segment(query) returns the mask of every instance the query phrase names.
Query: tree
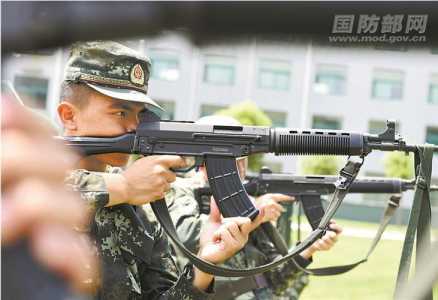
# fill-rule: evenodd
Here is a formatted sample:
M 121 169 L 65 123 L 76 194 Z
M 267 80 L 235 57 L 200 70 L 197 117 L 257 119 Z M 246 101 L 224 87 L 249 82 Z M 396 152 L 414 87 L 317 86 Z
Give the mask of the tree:
M 271 126 L 272 122 L 270 118 L 252 101 L 243 101 L 245 102 L 238 103 L 227 108 L 218 111 L 214 114 L 228 116 L 232 117 L 237 120 L 243 125 L 254 126 Z M 261 154 L 250 155 L 248 165 L 249 169 L 256 172 L 259 171 L 263 164 L 263 155 Z
M 338 174 L 339 170 L 339 161 L 338 157 L 330 156 L 312 156 L 306 157 L 300 160 L 300 174 L 321 175 L 334 175 Z
M 392 177 L 406 179 L 411 179 L 414 175 L 414 161 L 412 153 L 407 156 L 404 152 L 400 152 L 396 151 L 398 152 L 393 152 L 385 153 L 384 160 L 385 177 Z

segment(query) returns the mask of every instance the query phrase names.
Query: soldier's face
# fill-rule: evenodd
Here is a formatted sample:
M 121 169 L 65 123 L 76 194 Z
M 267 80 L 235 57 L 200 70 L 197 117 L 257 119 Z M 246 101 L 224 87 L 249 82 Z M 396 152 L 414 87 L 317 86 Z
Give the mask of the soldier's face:
M 115 136 L 124 134 L 135 130 L 139 122 L 138 115 L 145 107 L 144 103 L 118 100 L 93 91 L 89 93 L 89 97 L 86 105 L 77 112 L 76 119 L 76 125 L 77 127 L 75 135 L 80 136 Z M 127 162 L 129 158 L 129 154 L 114 153 L 109 154 L 95 155 L 95 157 L 102 162 L 114 166 L 124 166 Z

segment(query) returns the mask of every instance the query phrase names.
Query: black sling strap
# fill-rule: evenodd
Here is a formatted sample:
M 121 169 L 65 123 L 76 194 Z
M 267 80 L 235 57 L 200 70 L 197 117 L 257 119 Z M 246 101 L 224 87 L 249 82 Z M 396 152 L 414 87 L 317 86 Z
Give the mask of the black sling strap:
M 386 228 L 393 216 L 399 204 L 401 197 L 400 195 L 392 195 L 385 210 L 383 215 L 378 229 L 367 253 L 364 258 L 356 262 L 346 265 L 332 266 L 320 268 L 310 269 L 305 269 L 301 267 L 295 262 L 296 267 L 305 273 L 310 275 L 319 276 L 324 276 L 337 275 L 345 273 L 353 269 L 359 265 L 367 261 L 369 257 L 376 247 L 382 236 Z
M 360 158 L 360 162 L 357 158 L 349 158 L 346 165 L 340 172 L 339 178 L 336 184 L 336 189 L 332 196 L 331 200 L 321 221 L 318 228 L 311 233 L 304 241 L 288 252 L 288 254 L 271 263 L 255 267 L 256 268 L 238 269 L 220 267 L 199 258 L 188 250 L 179 239 L 175 228 L 164 200 L 160 200 L 150 204 L 156 217 L 169 237 L 184 255 L 197 267 L 203 271 L 217 276 L 230 277 L 240 277 L 251 276 L 268 271 L 277 266 L 291 259 L 307 248 L 323 235 L 327 229 L 329 222 L 336 212 L 347 194 L 352 182 L 354 181 L 363 163 L 363 158 Z
M 351 264 L 313 269 L 307 269 L 300 267 L 294 258 L 291 259 L 299 270 L 307 274 L 317 276 L 326 276 L 343 274 L 353 269 L 357 266 L 366 261 L 374 250 L 380 240 L 382 235 L 399 205 L 401 195 L 392 195 L 384 212 L 381 222 L 365 258 Z M 259 284 L 260 280 L 257 280 L 256 276 L 264 276 L 260 273 L 259 275 L 241 278 L 237 280 L 217 281 L 217 293 L 213 300 L 226 299 L 233 299 L 238 296 L 256 289 L 263 287 L 264 286 Z M 288 254 L 288 248 L 287 244 L 277 229 L 270 223 L 268 222 L 261 225 L 266 225 L 263 229 L 267 235 L 269 235 L 279 253 L 284 256 Z
M 417 245 L 416 254 L 418 260 L 418 255 L 421 251 L 419 250 L 420 245 L 424 247 L 423 251 L 427 252 L 430 247 L 430 242 L 431 234 L 430 230 L 431 218 L 431 212 L 430 197 L 429 193 L 430 187 L 432 167 L 433 149 L 428 145 L 417 148 L 415 155 L 415 168 L 417 177 L 412 208 L 410 213 L 408 225 L 402 251 L 397 278 L 394 299 L 399 298 L 401 289 L 407 283 L 413 250 L 414 241 L 416 235 Z M 433 299 L 433 292 L 432 288 L 422 300 L 429 300 Z

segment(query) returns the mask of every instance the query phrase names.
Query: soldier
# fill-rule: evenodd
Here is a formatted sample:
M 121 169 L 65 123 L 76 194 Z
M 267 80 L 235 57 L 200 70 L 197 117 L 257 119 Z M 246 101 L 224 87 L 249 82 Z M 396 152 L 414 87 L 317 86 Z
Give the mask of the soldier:
M 83 198 L 87 202 L 94 217 L 89 231 L 95 240 L 102 265 L 101 279 L 98 297 L 104 299 L 202 299 L 211 297 L 213 293 L 213 277 L 188 264 L 179 276 L 176 265 L 170 254 L 170 247 L 161 228 L 156 223 L 152 223 L 138 206 L 163 198 L 176 176 L 169 168 L 177 169 L 186 166 L 184 159 L 178 156 L 153 156 L 140 158 L 124 170 L 122 169 L 129 159 L 129 155 L 117 153 L 89 156 L 80 160 L 78 167 L 82 168 L 72 172 L 65 182 L 73 189 L 80 191 Z M 70 59 L 67 63 L 58 114 L 64 127 L 64 134 L 70 136 L 115 136 L 136 130 L 138 122 L 138 114 L 147 108 L 159 106 L 147 96 L 148 81 L 150 72 L 150 63 L 149 59 L 118 43 L 98 41 L 77 44 L 73 46 Z M 249 232 L 260 223 L 262 216 L 253 222 L 246 218 L 230 218 L 227 222 L 221 223 L 218 214 L 209 219 L 204 230 L 205 234 L 198 253 L 200 257 L 212 263 L 220 263 L 234 254 L 246 243 Z
M 296 299 L 307 284 L 307 277 L 302 275 L 294 263 L 290 261 L 273 270 L 251 278 L 244 278 L 236 280 L 231 278 L 219 278 L 217 286 L 217 294 L 220 299 L 271 299 L 275 298 Z M 205 168 L 201 167 L 199 172 L 190 178 L 179 178 L 175 181 L 166 197 L 167 204 L 179 236 L 188 249 L 196 253 L 203 225 L 208 219 L 207 215 L 201 212 L 194 195 L 194 188 L 203 187 L 208 183 Z M 243 249 L 225 263 L 228 267 L 241 268 L 250 268 L 273 261 L 280 255 L 263 231 L 259 228 L 251 233 L 249 241 Z M 333 246 L 342 230 L 334 221 L 330 226 L 334 230 L 328 232 L 324 237 L 317 241 L 294 259 L 302 268 L 306 267 L 311 263 L 313 254 L 318 251 L 328 250 Z M 279 202 L 295 200 L 293 198 L 279 194 L 267 194 L 255 199 L 256 206 L 265 211 L 263 222 L 276 221 L 283 209 Z M 241 125 L 234 118 L 219 116 L 208 116 L 200 119 L 197 123 L 212 124 Z M 237 165 L 241 178 L 245 178 L 247 166 L 247 158 L 237 159 Z M 185 260 L 175 249 L 178 256 L 179 265 L 184 264 Z

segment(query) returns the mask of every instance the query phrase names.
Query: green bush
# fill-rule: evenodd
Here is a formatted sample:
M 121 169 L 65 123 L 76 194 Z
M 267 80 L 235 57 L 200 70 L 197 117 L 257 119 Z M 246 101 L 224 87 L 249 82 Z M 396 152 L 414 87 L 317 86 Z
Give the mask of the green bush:
M 411 179 L 414 175 L 414 161 L 413 154 L 406 155 L 404 152 L 400 152 L 390 152 L 385 153 L 384 160 L 384 171 L 386 177 L 393 177 L 405 179 Z
M 338 174 L 340 168 L 339 161 L 338 157 L 330 156 L 311 156 L 300 159 L 300 169 L 299 173 L 303 174 L 314 175 L 334 175 Z

